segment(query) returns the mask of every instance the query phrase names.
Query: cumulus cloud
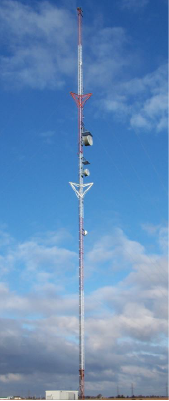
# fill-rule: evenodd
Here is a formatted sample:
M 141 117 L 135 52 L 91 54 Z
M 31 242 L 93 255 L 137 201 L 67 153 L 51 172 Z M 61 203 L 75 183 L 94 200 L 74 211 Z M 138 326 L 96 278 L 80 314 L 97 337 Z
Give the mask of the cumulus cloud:
M 144 285 L 149 287 L 154 284 L 161 283 L 166 286 L 167 262 L 165 256 L 154 254 L 148 254 L 144 246 L 138 242 L 128 238 L 121 229 L 116 229 L 111 235 L 103 237 L 95 243 L 92 250 L 88 252 L 86 260 L 88 270 L 97 268 L 102 270 L 103 263 L 108 268 L 115 272 L 120 271 L 127 272 L 133 269 L 127 276 L 128 283 L 136 280 L 139 275 L 139 282 L 141 286 Z M 165 227 L 161 227 L 158 236 L 158 241 L 164 241 L 163 245 L 165 248 L 166 240 L 166 235 L 167 235 Z M 159 272 L 162 264 L 164 271 L 164 275 L 160 275 Z
M 67 79 L 75 77 L 77 65 L 76 54 L 76 22 L 74 14 L 66 8 L 60 7 L 44 1 L 35 3 L 33 7 L 22 2 L 9 0 L 8 2 L 2 0 L 0 6 L 1 38 L 1 44 L 2 50 L 0 60 L 0 70 L 1 82 L 8 88 L 19 88 L 30 87 L 34 89 L 59 89 L 63 88 Z M 160 66 L 156 70 L 141 77 L 137 78 L 137 67 L 140 62 L 140 55 L 133 47 L 133 40 L 122 26 L 110 27 L 100 27 L 96 18 L 94 26 L 86 27 L 84 34 L 84 42 L 86 58 L 85 75 L 85 86 L 100 94 L 98 103 L 103 110 L 113 113 L 118 119 L 127 121 L 132 129 L 153 130 L 160 132 L 167 128 L 167 68 L 165 64 Z M 131 0 L 123 0 L 121 7 L 135 10 L 143 8 L 149 1 L 145 0 L 139 1 Z M 45 138 L 49 143 L 51 140 L 51 133 L 47 132 Z
M 88 58 L 89 62 L 86 66 L 85 83 L 91 87 L 95 87 L 106 88 L 106 91 L 112 83 L 112 81 L 119 77 L 119 73 L 125 68 L 130 65 L 132 57 L 135 57 L 131 53 L 130 49 L 131 41 L 125 29 L 121 27 L 113 27 L 109 28 L 102 28 L 98 30 L 97 35 L 92 30 L 90 34 L 91 38 L 89 46 L 89 54 Z
M 161 227 L 159 231 L 159 242 L 161 249 L 165 252 L 167 252 L 168 248 L 168 227 Z
M 43 1 L 34 5 L 34 7 L 26 5 L 18 1 L 9 0 L 7 3 L 3 0 L 0 6 L 1 35 L 5 44 L 5 50 L 0 59 L 0 64 L 1 80 L 5 83 L 9 83 L 18 88 L 27 87 L 43 89 L 48 88 L 63 88 L 66 78 L 75 74 L 77 61 L 76 60 L 76 38 L 77 34 L 76 22 L 72 13 L 67 9 L 55 6 L 48 2 Z M 97 34 L 92 28 L 87 27 L 87 36 L 85 39 L 88 44 L 89 61 L 90 67 L 86 77 L 86 84 L 94 80 L 97 86 L 99 82 L 103 85 L 108 84 L 112 74 L 117 75 L 118 70 L 130 63 L 130 56 L 125 47 L 128 43 L 128 37 L 123 27 L 103 28 L 97 29 Z M 113 59 L 110 54 L 114 55 Z
M 139 0 L 141 1 L 133 0 L 121 0 L 120 5 L 121 8 L 126 10 L 126 9 L 131 11 L 131 10 L 135 11 L 139 10 L 143 8 L 147 5 L 148 5 L 149 1 L 150 0 Z
M 48 144 L 52 144 L 53 142 L 52 140 L 55 134 L 55 131 L 44 131 L 46 132 L 42 132 L 38 135 L 43 139 L 43 142 Z
M 159 132 L 167 128 L 168 113 L 167 98 L 167 65 L 163 65 L 150 74 L 148 74 L 141 78 L 137 78 L 124 82 L 119 86 L 115 88 L 114 94 L 109 94 L 107 98 L 104 102 L 104 106 L 109 112 L 113 112 L 117 114 L 117 116 L 128 118 L 131 127 L 135 129 L 140 129 L 147 130 L 154 129 Z
M 127 383 L 132 381 L 138 393 L 150 394 L 163 394 L 163 388 L 166 382 L 167 366 L 166 340 L 167 336 L 167 307 L 166 298 L 167 294 L 166 279 L 167 275 L 166 260 L 164 253 L 152 254 L 148 253 L 145 246 L 127 237 L 120 228 L 113 232 L 100 239 L 87 254 L 86 263 L 94 264 L 98 267 L 97 274 L 100 278 L 100 283 L 97 289 L 88 292 L 86 282 L 85 301 L 86 372 L 86 393 L 94 394 L 101 392 L 106 395 L 116 394 L 117 381 L 121 387 L 123 394 L 131 394 Z M 41 236 L 36 234 L 31 240 L 19 245 L 15 242 L 16 251 L 8 248 L 4 253 L 13 252 L 15 267 L 19 262 L 19 255 L 23 262 L 22 269 L 26 271 L 30 269 L 28 261 L 28 254 L 31 260 L 31 276 L 23 276 L 26 281 L 30 280 L 30 285 L 24 294 L 17 286 L 13 289 L 5 282 L 0 284 L 0 308 L 1 316 L 0 349 L 1 356 L 0 377 L 1 387 L 5 394 L 14 390 L 24 383 L 24 388 L 28 388 L 32 380 L 36 385 L 33 392 L 40 394 L 54 386 L 59 388 L 78 387 L 78 293 L 57 285 L 53 276 L 48 278 L 48 268 L 57 257 L 58 247 L 63 253 L 66 249 L 53 243 L 55 237 L 61 240 L 59 233 L 48 233 Z M 124 273 L 127 264 L 127 271 L 124 275 L 120 275 L 117 284 L 113 284 L 114 265 L 113 261 L 114 257 Z M 60 262 L 63 271 L 68 263 L 70 269 L 71 259 L 74 255 L 65 253 L 67 260 L 61 258 L 54 268 L 57 275 Z M 111 279 L 106 286 L 102 285 L 102 274 L 106 275 L 111 268 Z M 42 268 L 45 275 L 42 283 L 36 275 L 36 270 Z M 46 257 L 49 265 L 43 263 Z M 63 275 L 62 281 L 66 282 Z M 161 234 L 164 234 L 161 226 Z
M 55 232 L 47 232 L 45 236 L 40 234 L 24 242 L 18 243 L 11 243 L 11 248 L 8 247 L 4 255 L 0 257 L 0 262 L 2 266 L 6 267 L 5 272 L 10 273 L 12 268 L 17 270 L 17 266 L 22 266 L 22 269 L 28 271 L 37 271 L 40 269 L 39 273 L 43 273 L 43 269 L 45 269 L 47 274 L 53 271 L 61 271 L 63 266 L 74 266 L 74 262 L 77 258 L 77 254 L 71 250 L 62 247 L 57 244 L 62 237 L 66 238 L 66 231 L 64 230 L 57 233 Z
M 6 49 L 4 53 L 2 53 L 0 61 L 0 68 L 1 78 L 4 83 L 9 83 L 13 86 L 22 88 L 24 86 L 41 89 L 48 88 L 60 88 L 64 85 L 66 76 L 70 76 L 75 67 L 75 58 L 72 51 L 72 44 L 73 38 L 77 38 L 74 30 L 73 17 L 68 10 L 60 8 L 46 2 L 36 3 L 34 8 L 18 1 L 9 0 L 8 2 L 2 0 L 0 7 L 1 37 Z

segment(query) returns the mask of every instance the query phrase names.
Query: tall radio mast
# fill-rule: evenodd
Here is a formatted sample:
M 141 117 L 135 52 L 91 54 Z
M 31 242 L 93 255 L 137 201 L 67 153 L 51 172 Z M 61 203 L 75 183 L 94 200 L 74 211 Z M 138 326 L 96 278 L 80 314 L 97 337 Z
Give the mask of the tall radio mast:
M 93 138 L 90 132 L 85 130 L 83 119 L 83 109 L 86 102 L 92 94 L 91 93 L 83 94 L 83 74 L 82 51 L 82 18 L 83 14 L 82 10 L 79 6 L 77 9 L 78 17 L 78 94 L 71 92 L 71 95 L 75 101 L 78 108 L 78 164 L 79 182 L 77 183 L 69 182 L 76 195 L 78 199 L 79 207 L 79 393 L 80 399 L 84 399 L 84 372 L 85 368 L 84 353 L 84 250 L 83 243 L 84 237 L 87 233 L 83 226 L 84 222 L 84 197 L 86 193 L 91 187 L 93 183 L 84 184 L 84 177 L 90 176 L 90 171 L 83 166 L 90 164 L 83 156 L 83 146 L 91 146 L 93 143 Z

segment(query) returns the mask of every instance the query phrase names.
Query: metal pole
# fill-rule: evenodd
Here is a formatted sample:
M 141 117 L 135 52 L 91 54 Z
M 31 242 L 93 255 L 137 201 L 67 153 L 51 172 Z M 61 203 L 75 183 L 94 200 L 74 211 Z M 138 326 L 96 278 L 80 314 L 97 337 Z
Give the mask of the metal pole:
M 131 397 L 134 397 L 134 391 L 133 382 L 131 385 Z
M 79 133 L 79 192 L 82 196 L 79 196 L 79 386 L 80 398 L 83 399 L 84 397 L 84 344 L 84 279 L 83 250 L 83 217 L 84 213 L 83 196 L 83 152 L 82 140 L 83 120 L 83 106 L 81 101 L 78 108 L 78 119 L 79 125 L 78 129 Z M 82 14 L 82 10 L 77 8 L 78 14 L 78 95 L 81 97 L 83 94 L 83 81 L 82 58 L 82 45 L 81 34 Z
M 83 178 L 84 174 L 83 167 L 84 160 L 83 153 L 83 109 L 84 105 L 89 98 L 92 94 L 91 93 L 83 94 L 83 75 L 82 52 L 82 9 L 77 7 L 78 17 L 78 94 L 71 92 L 71 95 L 75 101 L 77 105 L 78 109 L 78 165 L 79 163 L 78 172 L 79 180 L 78 184 L 70 182 L 71 186 L 79 200 L 79 395 L 80 399 L 84 399 L 84 373 L 85 369 L 84 352 L 84 247 L 83 243 L 84 233 L 84 229 L 83 225 L 84 219 L 84 197 L 86 193 L 91 187 L 94 183 L 83 184 Z

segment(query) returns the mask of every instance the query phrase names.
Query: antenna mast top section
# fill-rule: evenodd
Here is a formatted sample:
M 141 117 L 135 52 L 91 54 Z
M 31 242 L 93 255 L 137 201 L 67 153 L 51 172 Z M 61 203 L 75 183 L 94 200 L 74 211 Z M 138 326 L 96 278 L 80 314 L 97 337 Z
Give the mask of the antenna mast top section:
M 82 23 L 81 19 L 83 16 L 83 11 L 80 6 L 79 8 L 78 6 L 77 10 L 78 14 L 78 29 L 79 27 L 78 32 L 78 45 L 82 45 L 82 31 L 81 33 L 82 29 Z
M 82 58 L 82 10 L 79 6 L 77 9 L 78 15 L 78 95 L 82 95 L 83 93 L 83 75 Z
M 77 7 L 78 15 L 81 14 L 79 15 L 83 16 L 83 9 L 82 11 L 81 7 Z

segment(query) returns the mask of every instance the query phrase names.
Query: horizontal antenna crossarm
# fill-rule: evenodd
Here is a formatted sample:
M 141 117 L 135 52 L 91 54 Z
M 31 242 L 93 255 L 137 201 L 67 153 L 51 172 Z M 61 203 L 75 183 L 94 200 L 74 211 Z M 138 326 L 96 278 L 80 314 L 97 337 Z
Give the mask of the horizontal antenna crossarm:
M 78 108 L 81 108 L 79 107 L 83 108 L 83 107 L 86 102 L 92 95 L 92 93 L 85 94 L 81 95 L 75 94 L 77 93 L 70 92 L 71 97 L 72 96 L 76 103 Z
M 80 185 L 82 184 L 78 184 L 71 182 L 69 182 L 69 183 L 74 191 L 78 199 L 81 198 L 83 199 L 85 195 L 88 191 L 93 185 L 93 183 L 84 184 Z M 80 191 L 79 192 L 77 188 L 81 189 L 82 188 L 87 188 L 83 191 L 85 192 Z

